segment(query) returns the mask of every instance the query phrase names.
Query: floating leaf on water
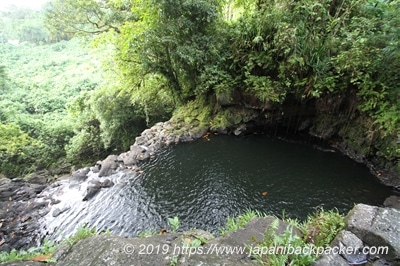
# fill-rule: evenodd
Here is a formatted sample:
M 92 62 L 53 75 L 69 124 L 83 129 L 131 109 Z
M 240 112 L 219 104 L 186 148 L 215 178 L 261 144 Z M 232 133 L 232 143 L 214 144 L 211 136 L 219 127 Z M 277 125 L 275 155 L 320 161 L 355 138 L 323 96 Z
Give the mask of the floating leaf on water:
M 263 196 L 267 196 L 268 194 L 269 193 L 265 191 L 263 192 L 262 193 Z

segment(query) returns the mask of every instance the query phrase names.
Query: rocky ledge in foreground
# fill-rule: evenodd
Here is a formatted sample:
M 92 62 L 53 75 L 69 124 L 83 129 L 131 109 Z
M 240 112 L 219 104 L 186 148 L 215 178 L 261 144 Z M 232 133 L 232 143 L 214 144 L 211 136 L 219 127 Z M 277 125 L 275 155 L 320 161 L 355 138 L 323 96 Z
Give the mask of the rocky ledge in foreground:
M 142 238 L 126 238 L 110 235 L 103 235 L 95 236 L 82 240 L 70 248 L 62 248 L 53 256 L 58 261 L 52 265 L 72 266 L 83 265 L 188 265 L 256 265 L 257 263 L 250 252 L 250 246 L 254 247 L 265 239 L 265 234 L 277 218 L 271 217 L 254 218 L 244 227 L 223 237 L 214 238 L 210 233 L 199 230 L 195 230 L 182 233 L 170 233 Z M 350 248 L 360 251 L 365 247 L 369 247 L 370 252 L 372 248 L 387 247 L 387 254 L 361 254 L 357 252 L 353 254 L 334 254 L 324 255 L 317 260 L 314 265 L 388 265 L 400 265 L 400 211 L 392 208 L 382 208 L 361 204 L 357 204 L 346 218 L 346 228 L 340 232 L 332 243 L 331 247 L 337 247 L 343 250 Z M 14 262 L 2 264 L 11 266 L 30 265 L 42 265 L 40 262 Z M 275 233 L 280 234 L 284 232 L 288 224 L 280 220 Z M 299 231 L 295 229 L 292 234 L 301 235 Z M 197 241 L 198 245 L 193 245 Z
M 393 208 L 384 208 L 362 204 L 358 204 L 350 211 L 346 218 L 346 228 L 337 235 L 331 245 L 332 247 L 345 248 L 349 247 L 356 251 L 351 255 L 345 255 L 331 254 L 323 256 L 314 264 L 318 266 L 333 265 L 341 266 L 352 265 L 400 265 L 400 211 Z M 363 254 L 363 251 L 370 251 L 369 254 Z

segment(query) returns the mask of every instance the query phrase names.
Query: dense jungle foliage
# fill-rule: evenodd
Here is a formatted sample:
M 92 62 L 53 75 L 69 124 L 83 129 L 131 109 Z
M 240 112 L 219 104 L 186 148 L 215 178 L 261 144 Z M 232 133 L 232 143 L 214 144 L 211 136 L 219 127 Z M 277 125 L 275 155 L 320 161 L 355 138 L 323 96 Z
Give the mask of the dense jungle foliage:
M 227 0 L 51 0 L 40 13 L 45 17 L 44 22 L 50 33 L 38 41 L 20 27 L 19 39 L 35 43 L 61 42 L 39 46 L 26 44 L 15 47 L 5 43 L 1 47 L 2 60 L 0 69 L 1 99 L 1 171 L 10 174 L 20 173 L 28 165 L 37 166 L 41 163 L 49 164 L 66 156 L 70 159 L 82 160 L 115 150 L 125 150 L 139 131 L 157 121 L 167 119 L 177 107 L 194 105 L 206 111 L 200 118 L 207 123 L 218 115 L 218 99 L 231 97 L 238 92 L 254 95 L 262 102 L 281 104 L 294 99 L 303 104 L 325 97 L 349 99 L 351 108 L 344 110 L 339 106 L 329 112 L 345 112 L 349 119 L 360 115 L 367 118 L 368 130 L 362 133 L 367 140 L 380 142 L 374 153 L 400 165 L 400 87 L 400 33 L 400 0 L 321 0 L 317 1 Z M 35 81 L 27 66 L 34 63 L 29 57 L 14 59 L 21 49 L 32 49 L 30 54 L 53 50 L 64 45 L 67 50 L 76 44 L 75 37 L 80 37 L 90 44 L 94 55 L 83 48 L 76 48 L 77 55 L 64 50 L 57 55 L 44 55 L 41 68 L 50 72 L 39 72 L 39 66 L 33 66 L 42 80 Z M 60 65 L 67 52 L 70 56 L 68 66 L 79 73 L 75 77 Z M 1 37 L 5 38 L 5 22 L 3 18 Z M 24 20 L 27 29 L 33 20 Z M 226 123 L 226 119 L 219 119 L 220 123 Z

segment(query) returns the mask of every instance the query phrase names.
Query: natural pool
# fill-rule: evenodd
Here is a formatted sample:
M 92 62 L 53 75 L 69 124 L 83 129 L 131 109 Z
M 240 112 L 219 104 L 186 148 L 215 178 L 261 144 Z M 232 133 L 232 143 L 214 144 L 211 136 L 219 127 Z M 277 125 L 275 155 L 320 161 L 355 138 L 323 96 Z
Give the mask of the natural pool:
M 107 189 L 103 189 L 92 199 L 86 202 L 80 200 L 84 187 L 80 186 L 74 195 L 69 198 L 70 209 L 55 218 L 48 216 L 46 223 L 47 235 L 67 235 L 73 232 L 80 223 L 95 226 L 100 230 L 110 229 L 114 234 L 133 236 L 141 232 L 153 229 L 158 230 L 168 227 L 167 219 L 175 216 L 179 217 L 182 229 L 198 228 L 216 232 L 225 224 L 228 217 L 236 216 L 249 209 L 280 216 L 284 213 L 286 217 L 304 219 L 319 206 L 327 210 L 334 208 L 345 214 L 357 203 L 362 203 L 380 206 L 391 193 L 391 189 L 382 185 L 369 171 L 366 167 L 332 150 L 301 142 L 291 141 L 260 135 L 253 135 L 244 137 L 220 136 L 210 136 L 209 140 L 201 139 L 192 143 L 180 144 L 163 150 L 158 156 L 141 167 L 143 171 L 140 175 L 132 175 L 129 170 L 121 172 L 111 177 L 116 185 Z M 96 174 L 91 174 L 89 178 L 96 178 Z M 72 188 L 67 192 L 72 194 Z

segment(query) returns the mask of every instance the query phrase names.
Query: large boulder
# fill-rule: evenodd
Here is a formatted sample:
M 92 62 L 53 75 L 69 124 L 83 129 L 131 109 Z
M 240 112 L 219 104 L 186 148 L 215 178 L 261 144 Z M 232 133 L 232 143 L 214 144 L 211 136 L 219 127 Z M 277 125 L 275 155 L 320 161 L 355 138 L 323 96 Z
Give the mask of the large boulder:
M 118 156 L 116 155 L 109 155 L 107 158 L 97 164 L 101 165 L 100 166 L 100 170 L 98 175 L 99 177 L 108 176 L 115 173 L 119 165 L 118 162 Z
M 73 172 L 72 174 L 69 178 L 70 180 L 80 182 L 86 179 L 87 179 L 88 176 L 87 176 L 90 171 L 90 168 L 88 167 L 84 167 L 86 168 L 83 168 Z
M 99 191 L 102 188 L 108 188 L 113 186 L 114 184 L 111 180 L 107 179 L 103 180 L 105 181 L 95 180 L 91 180 L 88 185 L 85 196 L 84 195 L 83 201 L 85 201 L 89 200 L 95 196 Z
M 217 238 L 204 245 L 202 251 L 208 255 L 197 252 L 193 254 L 186 254 L 179 259 L 180 265 L 186 265 L 184 266 L 194 265 L 198 266 L 203 265 L 254 265 L 254 260 L 252 252 L 257 254 L 256 247 L 257 243 L 263 242 L 266 232 L 270 229 L 273 222 L 278 219 L 275 217 L 270 216 L 263 218 L 253 218 L 246 226 L 226 235 L 226 236 Z M 290 225 L 284 221 L 278 220 L 278 227 L 273 231 L 278 235 L 283 234 Z M 301 236 L 301 233 L 298 229 L 294 228 L 292 232 L 293 235 Z
M 400 210 L 400 197 L 398 196 L 393 195 L 389 197 L 384 201 L 384 205 L 385 207 L 394 208 L 398 210 Z
M 65 256 L 61 256 L 61 258 L 56 265 L 68 266 L 91 265 L 140 265 L 144 266 L 165 265 L 170 265 L 175 253 L 178 255 L 178 251 L 182 248 L 182 241 L 186 236 L 183 234 L 165 234 L 142 238 L 126 238 L 110 235 L 105 235 L 95 236 L 82 240 L 72 247 Z
M 400 211 L 392 208 L 384 208 L 362 204 L 358 204 L 350 211 L 346 219 L 347 229 L 359 237 L 365 243 L 370 246 L 378 247 L 383 246 L 388 246 L 388 251 L 387 258 L 391 261 L 400 261 Z
M 328 254 L 325 254 L 312 265 L 317 266 L 334 265 L 338 266 L 357 265 L 365 264 L 367 260 L 367 254 L 361 252 L 364 247 L 364 243 L 355 235 L 349 231 L 345 230 L 341 230 L 335 238 L 331 245 L 333 251 Z
M 57 261 L 56 265 L 70 266 L 89 265 L 146 265 L 150 266 L 159 265 L 217 265 L 255 265 L 250 253 L 249 245 L 250 246 L 263 241 L 265 232 L 269 229 L 271 225 L 277 218 L 273 217 L 268 217 L 264 218 L 253 218 L 245 227 L 221 237 L 215 238 L 210 233 L 200 230 L 193 230 L 181 233 L 169 233 L 142 238 L 126 238 L 110 235 L 104 235 L 94 236 L 80 241 L 71 248 L 63 251 L 63 253 L 56 253 Z M 279 220 L 278 228 L 274 229 L 278 235 L 287 229 L 288 224 Z M 301 234 L 297 229 L 293 229 L 293 234 Z
M 373 262 L 373 265 L 399 265 L 400 261 L 400 211 L 393 208 L 384 208 L 362 204 L 358 204 L 352 209 L 346 217 L 346 228 L 338 234 L 330 246 L 342 248 L 335 250 L 340 252 L 340 254 L 327 254 L 321 257 L 314 265 L 334 265 L 359 264 L 368 260 Z M 351 252 L 346 251 L 349 247 Z

